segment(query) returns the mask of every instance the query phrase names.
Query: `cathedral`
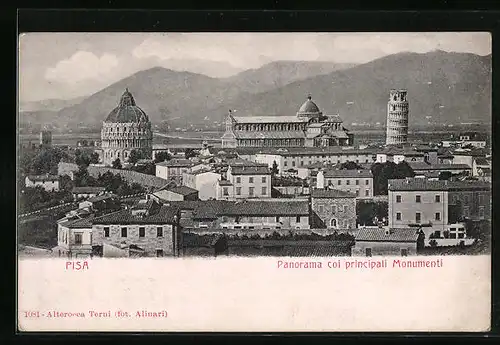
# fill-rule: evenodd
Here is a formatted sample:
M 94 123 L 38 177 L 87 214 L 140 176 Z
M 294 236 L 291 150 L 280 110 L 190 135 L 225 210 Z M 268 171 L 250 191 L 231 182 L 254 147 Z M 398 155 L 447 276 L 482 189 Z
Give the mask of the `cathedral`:
M 353 145 L 353 136 L 343 127 L 341 118 L 337 115 L 324 115 L 309 96 L 305 102 L 294 116 L 259 116 L 237 117 L 230 111 L 226 118 L 225 125 L 225 132 L 222 138 L 222 148 L 246 147 L 315 147 L 348 146 Z
M 118 158 L 123 163 L 127 162 L 131 151 L 134 150 L 142 151 L 144 158 L 151 158 L 152 152 L 152 132 L 151 123 L 147 115 L 141 108 L 137 106 L 131 93 L 126 89 L 121 98 L 118 106 L 111 111 L 103 123 L 101 134 L 101 139 L 102 159 L 105 165 L 110 165 Z

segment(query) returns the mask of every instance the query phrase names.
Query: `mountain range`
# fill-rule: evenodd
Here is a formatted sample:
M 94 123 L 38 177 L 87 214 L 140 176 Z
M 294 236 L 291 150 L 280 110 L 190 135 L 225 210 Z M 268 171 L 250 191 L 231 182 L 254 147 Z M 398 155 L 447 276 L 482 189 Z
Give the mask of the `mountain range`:
M 248 70 L 227 78 L 214 78 L 191 72 L 180 72 L 158 67 L 138 72 L 62 109 L 53 108 L 35 109 L 20 114 L 20 122 L 67 124 L 71 126 L 81 124 L 98 125 L 117 104 L 126 87 L 132 92 L 137 103 L 149 116 L 153 123 L 167 122 L 173 125 L 182 126 L 189 124 L 208 124 L 221 121 L 229 109 L 235 109 L 238 116 L 257 115 L 294 115 L 309 93 L 322 111 L 328 114 L 339 113 L 348 128 L 353 123 L 385 123 L 388 96 L 390 89 L 407 89 L 410 106 L 410 124 L 425 124 L 429 121 L 436 123 L 491 122 L 491 55 L 485 56 L 463 53 L 434 51 L 427 53 L 397 53 L 360 65 L 325 62 L 283 61 L 272 62 L 257 69 Z

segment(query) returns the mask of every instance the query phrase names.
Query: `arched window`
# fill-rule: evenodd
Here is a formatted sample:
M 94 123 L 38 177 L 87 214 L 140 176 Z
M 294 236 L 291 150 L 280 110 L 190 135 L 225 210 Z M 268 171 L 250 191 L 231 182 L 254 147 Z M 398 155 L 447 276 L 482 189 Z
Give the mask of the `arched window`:
M 332 218 L 330 222 L 330 227 L 336 228 L 337 226 L 337 220 L 334 218 Z

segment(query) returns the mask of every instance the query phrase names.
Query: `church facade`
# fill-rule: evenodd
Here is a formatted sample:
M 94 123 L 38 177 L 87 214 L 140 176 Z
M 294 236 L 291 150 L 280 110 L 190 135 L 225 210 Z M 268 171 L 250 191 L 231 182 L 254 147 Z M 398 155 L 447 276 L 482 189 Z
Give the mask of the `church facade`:
M 295 116 L 258 116 L 240 117 L 234 116 L 230 110 L 225 122 L 225 132 L 222 138 L 222 148 L 248 147 L 315 147 L 348 146 L 353 145 L 353 135 L 342 126 L 343 122 L 339 115 L 324 115 L 309 96 Z
M 120 159 L 121 164 L 127 162 L 132 150 L 141 151 L 144 158 L 151 158 L 152 152 L 152 129 L 150 120 L 144 111 L 136 105 L 134 98 L 127 88 L 121 97 L 118 107 L 112 110 L 103 123 L 101 134 L 101 140 L 102 160 L 104 164 L 111 165 L 116 159 Z

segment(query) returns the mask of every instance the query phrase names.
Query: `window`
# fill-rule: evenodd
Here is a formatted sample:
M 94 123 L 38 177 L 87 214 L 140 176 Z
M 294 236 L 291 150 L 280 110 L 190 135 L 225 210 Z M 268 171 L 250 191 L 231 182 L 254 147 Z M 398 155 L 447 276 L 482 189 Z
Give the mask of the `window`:
M 254 187 L 249 187 L 249 195 L 252 196 L 254 195 Z
M 332 205 L 332 213 L 335 213 L 337 210 L 336 205 Z
M 338 180 L 338 185 L 341 185 L 341 180 Z
M 82 234 L 78 233 L 75 233 L 75 244 L 77 245 L 81 245 L 82 243 Z
M 346 180 L 346 185 L 350 185 L 350 180 Z
M 397 212 L 396 215 L 396 220 L 400 221 L 401 219 L 401 212 Z
M 236 187 L 236 193 L 237 195 L 241 195 L 241 187 Z
M 163 227 L 157 227 L 157 237 L 163 237 Z
M 343 212 L 347 212 L 348 210 L 348 206 L 347 205 L 343 205 Z
M 267 195 L 267 187 L 262 187 L 262 195 Z
M 321 213 L 325 212 L 324 211 L 324 206 L 323 205 L 319 205 L 318 207 L 318 211 Z
M 371 257 L 372 255 L 372 248 L 365 248 L 365 253 L 366 257 Z
M 468 217 L 470 216 L 469 206 L 464 206 L 463 209 L 463 216 Z
M 436 221 L 440 221 L 441 220 L 440 213 L 441 212 L 436 212 L 435 215 L 435 219 Z
M 304 162 L 302 160 L 300 163 L 301 166 L 304 166 Z
M 458 238 L 461 239 L 465 238 L 465 234 L 462 232 L 463 233 L 458 233 Z M 450 237 L 451 239 L 451 235 L 450 233 Z M 453 235 L 455 235 L 454 233 Z
M 368 179 L 366 180 L 365 181 L 365 185 L 369 185 L 369 179 Z
M 440 203 L 440 195 L 435 195 L 435 201 L 436 203 Z
M 139 237 L 145 237 L 145 229 L 144 227 L 140 227 L 139 230 Z
M 469 199 L 468 195 L 465 195 L 464 198 L 464 202 L 466 205 L 469 201 Z
M 406 248 L 402 248 L 401 251 L 401 256 L 407 256 L 408 254 L 408 249 Z
M 275 216 L 275 220 L 278 224 L 280 222 L 280 218 L 278 215 L 276 218 Z
M 420 223 L 421 221 L 421 213 L 419 212 L 418 211 L 415 215 L 415 219 L 416 223 Z
M 127 229 L 126 227 L 122 227 L 121 230 L 121 237 L 127 237 Z
M 370 196 L 370 192 L 369 189 L 366 189 L 365 192 L 365 196 L 368 197 Z
M 264 175 L 262 178 L 262 183 L 266 183 L 266 178 Z
M 253 177 L 249 177 L 249 183 L 254 183 L 254 178 Z
M 334 217 L 332 220 L 331 218 L 330 225 L 331 227 L 336 228 L 337 226 L 337 221 Z
M 344 220 L 344 228 L 349 228 L 349 225 L 347 220 Z
M 296 223 L 300 223 L 301 217 L 300 216 L 296 216 Z
M 227 196 L 228 194 L 229 196 L 228 190 L 227 186 L 226 188 L 225 186 L 223 189 L 223 195 Z
M 109 227 L 104 227 L 104 237 L 109 237 Z
M 295 167 L 295 161 L 292 161 L 292 167 Z
M 161 249 L 157 249 L 156 252 L 156 256 L 159 257 L 163 257 L 164 255 L 163 250 Z
M 397 203 L 401 203 L 401 195 L 396 195 L 396 201 Z
M 241 177 L 236 177 L 236 183 L 241 183 Z
M 480 206 L 479 209 L 479 218 L 484 219 L 485 215 L 485 208 L 484 206 Z
M 356 190 L 356 196 L 359 196 L 359 190 Z
M 456 239 L 457 238 L 457 234 L 455 233 L 450 233 L 449 236 L 450 239 Z
M 286 161 L 284 161 L 284 166 L 287 167 L 288 166 L 288 162 Z
M 358 185 L 359 185 L 359 180 L 355 180 L 355 184 Z
M 421 196 L 420 195 L 416 195 L 415 200 L 416 203 L 420 203 L 421 201 Z

